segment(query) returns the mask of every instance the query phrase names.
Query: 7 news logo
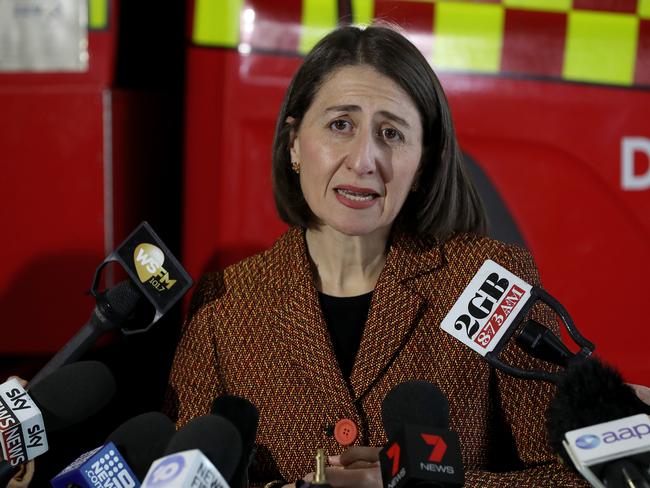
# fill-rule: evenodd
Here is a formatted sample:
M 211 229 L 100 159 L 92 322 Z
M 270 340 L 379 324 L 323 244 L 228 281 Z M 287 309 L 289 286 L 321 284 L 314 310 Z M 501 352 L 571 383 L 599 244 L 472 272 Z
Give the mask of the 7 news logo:
M 380 453 L 380 460 L 384 485 L 388 488 L 399 488 L 403 486 L 409 486 L 413 483 L 427 482 L 441 484 L 445 486 L 462 486 L 464 482 L 464 471 L 462 465 L 460 446 L 458 434 L 450 430 L 410 424 L 405 424 L 402 429 Z
M 448 466 L 440 465 L 447 450 L 447 445 L 445 441 L 441 436 L 432 434 L 423 433 L 419 434 L 423 442 L 428 446 L 433 447 L 427 458 L 427 462 L 419 461 L 420 469 L 431 471 L 453 474 L 454 470 L 453 466 Z M 396 442 L 390 446 L 386 452 L 388 459 L 392 461 L 391 476 L 396 477 L 400 471 L 401 446 Z

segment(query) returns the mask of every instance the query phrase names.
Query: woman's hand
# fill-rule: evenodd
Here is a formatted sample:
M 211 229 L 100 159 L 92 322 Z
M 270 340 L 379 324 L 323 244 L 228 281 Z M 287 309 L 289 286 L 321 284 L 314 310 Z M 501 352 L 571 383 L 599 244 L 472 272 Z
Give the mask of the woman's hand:
M 382 482 L 379 460 L 380 447 L 353 446 L 339 456 L 330 456 L 328 460 L 330 465 L 325 471 L 327 481 L 332 487 L 341 488 L 349 487 L 370 488 L 381 488 Z M 309 482 L 313 481 L 314 473 L 309 473 L 304 479 Z
M 638 397 L 640 399 L 645 403 L 649 405 L 650 405 L 650 388 L 646 386 L 633 384 L 629 384 L 634 390 Z

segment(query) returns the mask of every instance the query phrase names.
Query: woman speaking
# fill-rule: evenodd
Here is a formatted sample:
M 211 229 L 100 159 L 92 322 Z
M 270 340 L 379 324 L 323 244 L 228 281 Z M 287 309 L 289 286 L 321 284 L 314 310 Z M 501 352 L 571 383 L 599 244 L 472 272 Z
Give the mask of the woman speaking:
M 167 402 L 179 425 L 208 412 L 214 399 L 224 393 L 248 398 L 260 411 L 256 457 L 250 470 L 253 485 L 290 484 L 310 474 L 318 447 L 331 455 L 327 476 L 332 486 L 382 486 L 376 449 L 360 446 L 382 446 L 387 442 L 380 415 L 382 402 L 389 389 L 406 380 L 426 380 L 436 385 L 450 401 L 450 428 L 459 433 L 467 487 L 549 487 L 585 485 L 557 462 L 547 446 L 543 415 L 554 390 L 545 383 L 512 378 L 492 369 L 481 357 L 439 328 L 440 323 L 485 259 L 492 259 L 530 283 L 538 283 L 537 271 L 527 251 L 483 237 L 486 225 L 485 211 L 464 167 L 444 93 L 435 74 L 421 53 L 399 33 L 387 26 L 341 27 L 323 38 L 306 57 L 287 90 L 277 122 L 273 151 L 274 195 L 279 214 L 291 227 L 269 250 L 201 279 L 173 363 Z M 504 353 L 508 361 L 524 368 L 540 366 L 510 346 Z M 537 308 L 532 312 L 537 320 L 555 328 L 552 316 Z

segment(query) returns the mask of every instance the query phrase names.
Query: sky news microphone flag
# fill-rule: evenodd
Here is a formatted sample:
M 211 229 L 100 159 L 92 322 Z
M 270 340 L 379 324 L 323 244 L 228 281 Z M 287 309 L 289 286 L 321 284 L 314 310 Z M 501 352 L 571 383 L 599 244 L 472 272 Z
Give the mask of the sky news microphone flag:
M 0 385 L 0 444 L 1 448 L 0 477 L 0 486 L 5 486 L 14 473 L 17 466 L 48 451 L 47 433 L 57 432 L 82 421 L 96 413 L 108 403 L 115 391 L 115 381 L 111 373 L 105 365 L 95 361 L 85 361 L 70 364 L 58 369 L 26 392 L 16 379 L 11 379 Z

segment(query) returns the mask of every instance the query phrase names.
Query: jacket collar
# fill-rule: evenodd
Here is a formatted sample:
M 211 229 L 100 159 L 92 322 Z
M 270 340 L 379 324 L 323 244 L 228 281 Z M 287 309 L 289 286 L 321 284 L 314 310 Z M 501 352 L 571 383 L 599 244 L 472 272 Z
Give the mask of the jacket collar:
M 401 233 L 394 236 L 388 252 L 386 262 L 374 291 L 369 314 L 351 375 L 350 387 L 343 377 L 338 364 L 320 306 L 309 259 L 303 229 L 291 228 L 276 243 L 271 250 L 270 262 L 278 263 L 270 283 L 279 293 L 274 311 L 275 321 L 287 344 L 290 359 L 312 384 L 325 394 L 339 402 L 348 402 L 360 399 L 380 378 L 390 365 L 406 342 L 423 311 L 429 293 L 423 294 L 417 279 L 432 272 L 444 263 L 441 246 L 431 239 L 422 239 Z

